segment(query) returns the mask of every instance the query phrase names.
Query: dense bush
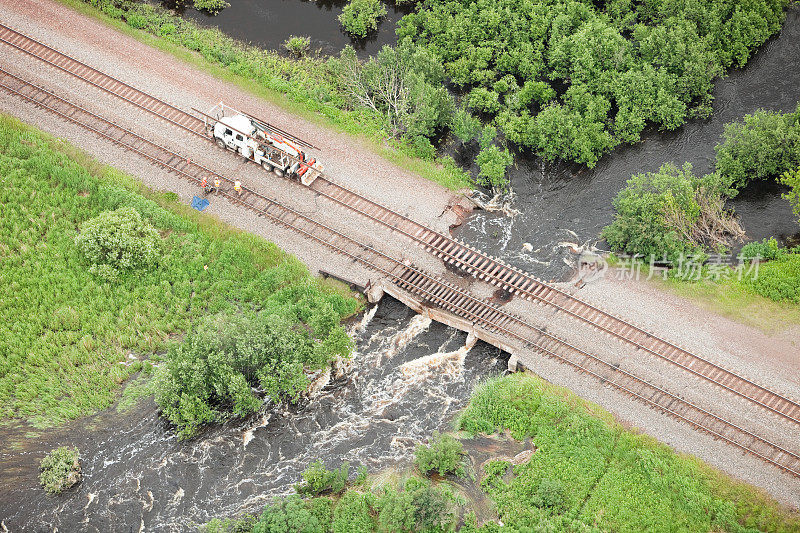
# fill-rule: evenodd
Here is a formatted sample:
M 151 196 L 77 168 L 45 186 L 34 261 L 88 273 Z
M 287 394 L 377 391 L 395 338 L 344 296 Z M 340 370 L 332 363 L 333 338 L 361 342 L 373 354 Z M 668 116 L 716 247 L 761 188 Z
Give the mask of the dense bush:
M 781 174 L 797 168 L 800 163 L 800 104 L 796 112 L 784 114 L 761 110 L 757 111 L 751 115 L 745 115 L 743 120 L 726 124 L 723 136 L 723 142 L 716 147 L 716 169 L 724 179 L 739 189 L 751 181 L 769 178 L 776 178 Z
M 363 62 L 358 59 L 352 47 L 346 46 L 338 58 L 329 59 L 328 66 L 335 75 L 340 93 L 347 95 L 350 105 L 367 108 L 385 117 L 393 135 L 401 135 L 410 140 L 412 144 L 422 144 L 422 152 L 428 146 L 433 153 L 433 148 L 428 139 L 449 125 L 454 107 L 453 99 L 442 85 L 444 78 L 443 68 L 429 52 L 415 48 L 407 38 L 394 48 L 385 46 L 374 56 Z
M 419 444 L 415 451 L 415 463 L 418 469 L 424 474 L 435 472 L 442 476 L 452 474 L 463 476 L 464 472 L 462 461 L 464 455 L 462 442 L 449 435 L 445 434 L 434 433 L 429 445 Z
M 292 54 L 298 57 L 304 56 L 308 51 L 310 47 L 310 38 L 303 36 L 292 36 L 284 42 L 284 48 Z
M 75 240 L 78 249 L 90 264 L 89 272 L 108 280 L 115 280 L 121 272 L 147 268 L 155 263 L 160 254 L 160 234 L 148 221 L 144 220 L 139 212 L 131 207 L 124 207 L 113 211 L 107 211 L 81 224 L 79 234 Z
M 41 462 L 39 480 L 45 491 L 51 494 L 58 494 L 76 484 L 81 480 L 81 468 L 79 460 L 79 453 L 76 447 L 61 446 L 50 452 Z
M 226 314 L 205 320 L 180 343 L 172 346 L 156 374 L 156 400 L 165 416 L 176 425 L 181 438 L 191 437 L 205 424 L 232 415 L 241 417 L 256 411 L 266 397 L 273 401 L 296 400 L 309 383 L 304 368 L 319 369 L 336 357 L 348 357 L 353 344 L 339 324 L 339 316 L 322 298 L 277 302 L 255 314 L 234 315 Z M 298 297 L 303 291 L 303 287 L 297 287 Z
M 304 500 L 297 496 L 280 499 L 266 507 L 252 528 L 253 533 L 356 533 L 379 532 L 385 533 L 442 532 L 455 530 L 456 520 L 452 495 L 422 480 L 412 478 L 397 487 L 385 487 L 374 492 L 360 492 L 350 488 L 337 501 L 323 496 Z M 212 531 L 221 531 L 216 523 Z M 250 531 L 250 524 L 244 524 L 245 530 Z
M 784 252 L 771 261 L 760 265 L 756 276 L 755 272 L 747 277 L 744 281 L 745 285 L 754 292 L 772 300 L 796 303 L 800 303 L 800 253 L 792 253 Z
M 228 2 L 224 0 L 193 0 L 194 6 L 197 10 L 206 11 L 212 15 L 216 15 L 225 8 L 231 6 Z
M 780 248 L 777 241 L 774 237 L 769 239 L 764 239 L 760 242 L 755 242 L 749 243 L 742 247 L 739 255 L 744 260 L 758 259 L 764 261 L 769 261 L 784 256 L 787 252 L 785 248 Z
M 325 493 L 339 494 L 344 490 L 349 476 L 349 464 L 346 462 L 341 465 L 339 469 L 333 470 L 328 470 L 321 461 L 317 461 L 309 466 L 302 474 L 303 483 L 297 486 L 297 492 L 301 494 L 315 496 Z
M 789 187 L 789 191 L 782 196 L 792 204 L 794 214 L 800 219 L 800 166 L 799 164 L 796 170 L 789 170 L 783 174 L 780 179 L 781 183 Z
M 634 143 L 648 122 L 668 130 L 676 129 L 690 117 L 709 115 L 713 82 L 727 67 L 744 65 L 756 48 L 779 30 L 787 0 L 755 0 L 745 3 L 732 0 L 651 2 L 558 0 L 536 3 L 520 0 L 427 0 L 418 11 L 402 18 L 398 36 L 409 37 L 440 59 L 450 80 L 466 94 L 469 106 L 493 117 L 509 141 L 531 148 L 548 159 L 563 158 L 593 166 L 601 155 L 620 143 Z
M 613 249 L 629 254 L 639 254 L 645 257 L 665 258 L 674 260 L 681 255 L 691 255 L 703 252 L 706 244 L 716 245 L 725 241 L 726 232 L 730 229 L 739 230 L 730 213 L 724 210 L 723 193 L 726 189 L 714 173 L 699 179 L 692 174 L 691 167 L 687 162 L 681 170 L 671 164 L 665 164 L 656 172 L 635 175 L 627 182 L 627 186 L 615 197 L 614 204 L 617 213 L 613 222 L 602 230 L 602 235 Z
M 387 14 L 386 7 L 382 4 L 380 0 L 350 0 L 344 7 L 342 12 L 339 16 L 339 21 L 347 32 L 356 37 L 364 38 L 371 32 L 376 30 L 378 26 L 378 21 Z

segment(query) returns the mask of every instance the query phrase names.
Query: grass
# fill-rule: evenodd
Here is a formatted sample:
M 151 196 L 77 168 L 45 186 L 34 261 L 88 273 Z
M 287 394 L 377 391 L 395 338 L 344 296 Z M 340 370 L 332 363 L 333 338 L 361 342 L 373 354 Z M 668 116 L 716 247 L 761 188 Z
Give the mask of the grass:
M 768 334 L 775 334 L 800 325 L 800 305 L 789 301 L 776 301 L 759 294 L 751 281 L 744 274 L 741 281 L 734 269 L 721 270 L 731 276 L 720 276 L 718 280 L 708 276 L 708 271 L 704 269 L 700 280 L 687 280 L 670 276 L 663 280 L 659 271 L 648 281 L 661 289 L 669 291 L 698 305 L 704 309 L 730 319 L 761 330 Z M 760 265 L 759 274 L 778 281 L 782 278 L 780 269 L 775 269 L 768 263 Z M 607 259 L 610 266 L 628 269 L 631 268 L 629 261 L 625 261 L 610 253 Z M 641 278 L 648 278 L 650 274 L 649 264 L 643 262 L 639 262 Z
M 134 28 L 121 19 L 122 11 L 112 9 L 102 10 L 81 0 L 57 0 L 61 3 L 147 45 L 171 55 L 195 68 L 240 88 L 312 123 L 337 131 L 348 133 L 355 142 L 397 165 L 452 190 L 459 190 L 473 186 L 472 179 L 447 156 L 434 161 L 416 158 L 412 145 L 388 137 L 380 117 L 346 109 L 347 105 L 335 91 L 322 60 L 313 58 L 287 59 L 274 52 L 260 49 L 235 41 L 218 30 L 203 28 L 161 9 L 137 7 L 137 24 L 143 21 L 143 29 Z M 178 35 L 184 29 L 191 34 L 191 41 L 199 51 L 188 49 Z M 109 4 L 109 0 L 90 0 L 100 6 Z
M 40 428 L 94 412 L 113 403 L 121 384 L 144 365 L 133 361 L 164 350 L 172 339 L 188 330 L 198 318 L 226 310 L 258 309 L 260 302 L 277 297 L 289 301 L 316 297 L 329 303 L 342 318 L 355 312 L 360 304 L 348 291 L 316 281 L 299 261 L 268 241 L 240 231 L 175 202 L 175 194 L 154 192 L 130 176 L 100 164 L 77 149 L 5 115 L 0 115 L 0 202 L 3 211 L 0 220 L 0 419 L 24 418 Z M 102 212 L 126 206 L 133 207 L 154 225 L 162 235 L 163 251 L 158 267 L 125 275 L 113 284 L 91 275 L 74 245 L 78 225 Z
M 487 485 L 501 519 L 507 526 L 520 528 L 547 524 L 560 530 L 581 530 L 589 525 L 604 531 L 629 532 L 652 531 L 747 531 L 800 532 L 800 517 L 781 506 L 759 489 L 734 480 L 693 457 L 679 454 L 652 438 L 626 430 L 601 408 L 579 398 L 564 388 L 556 387 L 533 375 L 518 374 L 489 381 L 477 389 L 459 421 L 459 427 L 469 433 L 491 433 L 508 429 L 517 440 L 530 436 L 537 449 L 530 461 L 513 468 L 513 477 L 508 483 L 498 479 Z M 543 487 L 551 490 L 554 486 L 564 488 L 563 504 L 548 506 L 542 497 Z
M 792 327 L 800 325 L 800 305 L 789 302 L 776 302 L 753 292 L 751 288 L 737 279 L 714 281 L 707 280 L 691 282 L 674 279 L 663 280 L 657 279 L 654 283 L 682 297 L 692 301 L 707 310 L 733 320 L 759 329 L 769 334 L 778 333 Z

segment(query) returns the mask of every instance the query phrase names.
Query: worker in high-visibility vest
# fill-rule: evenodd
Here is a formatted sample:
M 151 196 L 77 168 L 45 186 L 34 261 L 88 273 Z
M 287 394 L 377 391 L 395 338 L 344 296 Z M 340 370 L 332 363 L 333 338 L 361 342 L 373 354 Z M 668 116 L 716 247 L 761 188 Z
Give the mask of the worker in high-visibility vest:
M 219 178 L 215 178 L 214 183 L 214 191 L 218 191 L 220 186 L 220 180 Z
M 242 190 L 241 183 L 239 180 L 236 180 L 234 185 L 234 189 L 240 196 Z
M 204 176 L 201 180 L 201 184 L 200 182 L 201 187 L 203 190 L 204 194 L 208 193 L 208 181 L 207 177 Z

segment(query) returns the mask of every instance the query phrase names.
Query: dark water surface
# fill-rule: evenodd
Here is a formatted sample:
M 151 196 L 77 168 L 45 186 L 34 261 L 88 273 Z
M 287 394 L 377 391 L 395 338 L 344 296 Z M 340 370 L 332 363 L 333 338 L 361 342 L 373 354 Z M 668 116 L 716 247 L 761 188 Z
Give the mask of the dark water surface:
M 459 231 L 459 236 L 467 241 L 547 279 L 563 277 L 571 272 L 573 257 L 562 243 L 596 244 L 601 229 L 613 220 L 612 200 L 633 174 L 657 170 L 666 161 L 681 167 L 686 160 L 693 165 L 695 174 L 701 175 L 713 169 L 714 148 L 720 141 L 724 125 L 760 108 L 783 112 L 794 111 L 800 98 L 800 5 L 789 10 L 781 33 L 767 43 L 744 68 L 717 82 L 714 92 L 714 112 L 711 119 L 691 121 L 677 131 L 666 133 L 651 130 L 643 134 L 643 141 L 635 145 L 621 148 L 601 159 L 594 169 L 564 164 L 546 164 L 536 157 L 519 158 L 511 173 L 513 188 L 517 195 L 514 207 L 523 213 L 513 219 L 486 212 L 476 212 Z M 800 228 L 787 200 L 780 198 L 781 187 L 773 183 L 759 183 L 746 188 L 731 203 L 740 217 L 749 238 L 757 240 L 773 235 L 798 245 Z M 535 250 L 529 253 L 522 248 L 527 241 Z
M 378 29 L 363 39 L 352 39 L 342 28 L 337 18 L 348 0 L 227 0 L 232 5 L 215 16 L 210 16 L 190 8 L 185 9 L 183 16 L 205 26 L 215 26 L 234 38 L 270 49 L 285 52 L 283 44 L 290 36 L 305 36 L 311 38 L 311 50 L 327 55 L 336 55 L 348 44 L 354 47 L 362 57 L 374 54 L 384 45 L 396 44 L 396 24 L 403 15 L 412 11 L 414 6 L 399 7 L 391 3 L 384 3 L 388 13 L 379 23 Z
M 273 496 L 289 493 L 307 465 L 319 458 L 332 468 L 347 460 L 353 465 L 366 465 L 371 472 L 407 462 L 417 444 L 436 430 L 447 430 L 456 411 L 464 407 L 476 382 L 503 373 L 508 357 L 492 347 L 480 342 L 467 352 L 465 334 L 422 318 L 389 296 L 380 303 L 371 318 L 367 313 L 364 328 L 352 327 L 358 340 L 352 368 L 342 377 L 331 381 L 299 409 L 270 408 L 248 419 L 218 427 L 189 443 L 178 443 L 150 399 L 126 414 L 111 410 L 75 423 L 73 430 L 50 432 L 42 439 L 25 439 L 23 430 L 0 431 L 0 520 L 11 531 L 140 531 L 185 531 L 212 518 L 259 511 Z M 77 445 L 81 451 L 85 480 L 62 496 L 46 496 L 36 482 L 37 464 L 46 451 L 62 444 Z

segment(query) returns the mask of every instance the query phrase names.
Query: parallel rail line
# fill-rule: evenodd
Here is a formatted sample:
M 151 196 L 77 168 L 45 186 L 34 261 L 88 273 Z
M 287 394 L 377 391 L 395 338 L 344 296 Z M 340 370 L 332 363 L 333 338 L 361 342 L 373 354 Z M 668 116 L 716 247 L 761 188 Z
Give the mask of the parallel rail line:
M 199 183 L 203 177 L 220 179 L 226 185 L 217 193 L 231 202 L 252 210 L 276 224 L 297 232 L 385 276 L 403 290 L 418 297 L 427 305 L 436 306 L 468 320 L 476 327 L 504 335 L 593 377 L 642 402 L 740 449 L 792 475 L 800 477 L 800 455 L 679 397 L 563 340 L 485 300 L 479 299 L 465 290 L 351 238 L 331 227 L 246 187 L 238 194 L 232 191 L 233 181 L 201 165 L 170 149 L 161 146 L 47 90 L 24 80 L 0 68 L 0 87 L 32 103 L 93 132 L 195 183 Z
M 437 257 L 467 273 L 508 292 L 556 309 L 641 350 L 675 365 L 800 426 L 800 404 L 791 399 L 645 330 L 600 308 L 541 281 L 529 274 L 458 240 L 430 229 L 399 213 L 331 181 L 324 176 L 319 176 L 310 186 L 316 193 L 369 219 L 404 235 Z M 205 121 L 127 84 L 0 23 L 0 41 L 26 53 L 93 85 L 189 132 L 208 139 L 205 129 Z M 294 136 L 270 124 L 275 131 L 290 137 Z

